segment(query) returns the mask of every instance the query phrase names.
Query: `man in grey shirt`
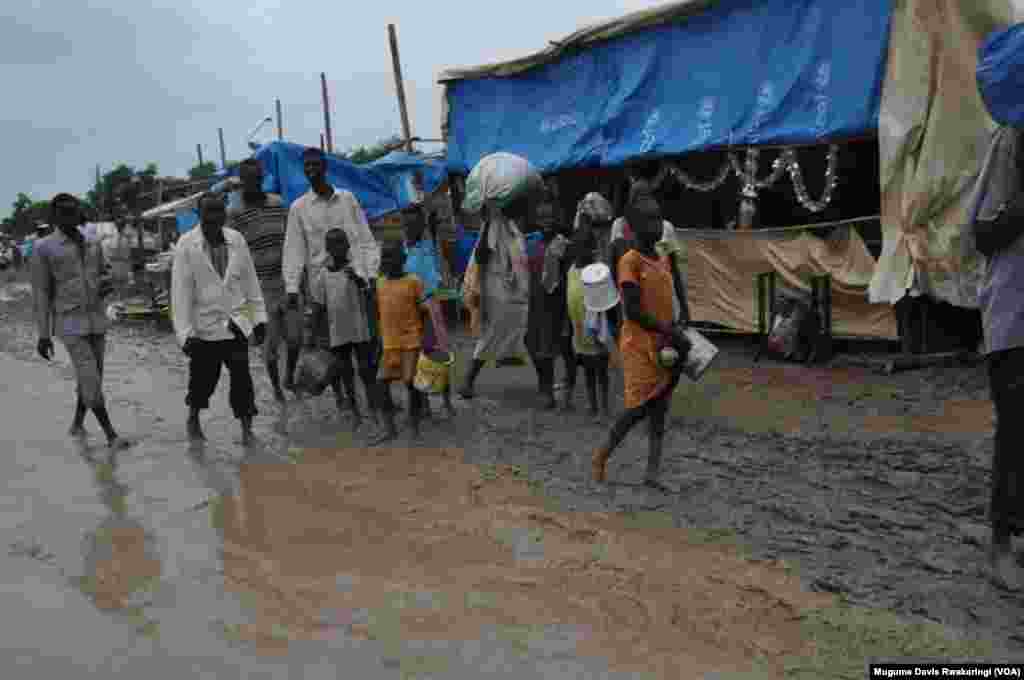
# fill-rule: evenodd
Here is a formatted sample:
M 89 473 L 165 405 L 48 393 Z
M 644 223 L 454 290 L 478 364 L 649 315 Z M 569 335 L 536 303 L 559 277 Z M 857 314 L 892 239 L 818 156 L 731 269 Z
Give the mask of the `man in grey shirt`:
M 37 351 L 45 360 L 51 360 L 53 355 L 52 333 L 56 333 L 64 345 L 72 362 L 77 384 L 77 398 L 74 419 L 70 429 L 71 436 L 85 436 L 84 420 L 88 410 L 92 410 L 105 433 L 111 448 L 126 448 L 132 444 L 118 435 L 112 425 L 106 409 L 102 388 L 107 323 L 103 300 L 112 290 L 107 264 L 98 241 L 86 237 L 79 228 L 84 220 L 80 202 L 70 194 L 59 194 L 51 201 L 51 223 L 57 226 L 54 232 L 34 244 L 32 274 L 35 314 L 39 336 Z
M 994 577 L 1001 585 L 1015 589 L 1024 585 L 1024 580 L 1012 556 L 1011 537 L 1024 532 L 1024 423 L 1019 410 L 1024 401 L 1024 193 L 1022 189 L 1024 150 L 1013 130 L 1001 130 L 995 138 L 981 180 L 982 188 L 974 225 L 975 246 L 988 261 L 979 300 L 983 322 L 991 392 L 996 414 L 996 428 L 992 475 L 993 485 L 990 506 L 992 533 L 991 559 Z

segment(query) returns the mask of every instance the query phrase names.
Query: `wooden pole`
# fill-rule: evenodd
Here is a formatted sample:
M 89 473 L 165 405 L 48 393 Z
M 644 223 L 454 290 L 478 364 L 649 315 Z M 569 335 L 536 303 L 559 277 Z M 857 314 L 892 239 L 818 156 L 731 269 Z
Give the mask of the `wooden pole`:
M 397 94 L 403 130 L 406 151 L 411 153 L 412 147 L 411 137 L 412 138 L 408 115 L 399 55 L 396 32 L 394 24 L 389 24 L 388 29 L 389 39 Z
M 222 169 L 226 169 L 226 154 L 224 141 L 223 128 L 218 128 L 219 143 L 220 147 L 220 152 L 222 164 Z
M 197 144 L 196 147 L 199 165 L 203 165 L 203 158 L 201 144 Z
M 276 99 L 276 115 L 277 121 L 278 141 L 284 141 L 283 133 L 282 112 L 281 103 L 280 99 Z
M 333 145 L 331 129 L 328 91 L 327 87 L 326 76 L 322 71 L 321 75 L 322 93 L 324 114 L 326 141 L 326 149 L 328 153 L 333 153 Z

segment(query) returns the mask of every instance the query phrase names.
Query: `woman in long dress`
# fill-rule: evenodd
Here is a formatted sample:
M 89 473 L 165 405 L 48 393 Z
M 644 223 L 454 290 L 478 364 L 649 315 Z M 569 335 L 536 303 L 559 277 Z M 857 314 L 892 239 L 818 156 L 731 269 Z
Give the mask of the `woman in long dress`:
M 476 278 L 477 293 L 471 292 L 468 304 L 478 310 L 479 326 L 479 337 L 474 350 L 472 362 L 459 395 L 466 399 L 473 398 L 475 382 L 485 364 L 489 362 L 501 363 L 522 362 L 526 354 L 524 339 L 527 327 L 529 308 L 529 274 L 526 255 L 525 238 L 519 225 L 524 224 L 529 212 L 530 197 L 523 195 L 502 209 L 492 205 L 486 209 L 488 214 L 471 258 L 467 278 Z

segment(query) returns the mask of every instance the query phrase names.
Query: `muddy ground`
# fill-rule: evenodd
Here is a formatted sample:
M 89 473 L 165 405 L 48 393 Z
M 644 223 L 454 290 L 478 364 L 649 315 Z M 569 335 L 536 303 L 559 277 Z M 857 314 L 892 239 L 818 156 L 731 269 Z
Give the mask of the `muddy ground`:
M 226 406 L 226 378 L 206 423 L 211 442 L 199 452 L 183 443 L 185 362 L 168 331 L 149 324 L 122 324 L 111 331 L 107 389 L 114 419 L 141 442 L 118 471 L 90 462 L 106 519 L 80 532 L 92 539 L 77 569 L 81 590 L 100 611 L 128 612 L 137 631 L 170 630 L 177 616 L 152 617 L 131 603 L 134 581 L 173 580 L 174 562 L 210 560 L 180 553 L 211 551 L 153 509 L 170 497 L 184 510 L 209 509 L 221 546 L 221 565 L 203 577 L 214 596 L 234 593 L 247 602 L 248 622 L 221 620 L 220 637 L 236 638 L 265 651 L 331 637 L 340 625 L 348 638 L 391 643 L 463 626 L 466 640 L 492 625 L 522 640 L 540 635 L 575 648 L 575 673 L 646 672 L 646 677 L 719 677 L 759 668 L 753 677 L 798 676 L 797 660 L 814 647 L 883 654 L 894 634 L 828 642 L 828 634 L 802 628 L 810 613 L 844 602 L 943 626 L 942 634 L 970 642 L 933 651 L 993 649 L 994 659 L 1024 653 L 1024 597 L 994 588 L 984 570 L 992 418 L 983 366 L 939 368 L 882 377 L 841 358 L 822 369 L 753 360 L 750 344 L 723 340 L 720 361 L 700 384 L 684 384 L 676 395 L 662 478 L 679 493 L 663 494 L 639 486 L 646 454 L 645 431 L 639 427 L 612 459 L 607 487 L 588 482 L 588 455 L 608 429 L 584 417 L 582 384 L 577 389 L 578 413 L 537 413 L 529 368 L 488 369 L 481 377 L 476 401 L 456 401 L 458 417 L 430 424 L 423 445 L 397 453 L 366 450 L 363 434 L 349 435 L 328 397 L 275 406 L 256 352 L 252 356 L 260 395 L 259 452 L 243 452 Z M 73 400 L 65 354 L 49 367 L 33 356 L 35 339 L 23 283 L 13 281 L 0 294 L 0 354 L 5 372 L 4 428 L 34 432 L 15 457 L 26 470 L 44 445 L 58 451 Z M 59 513 L 33 506 L 2 525 L 11 558 L 52 566 L 71 559 L 55 547 Z M 450 677 L 451 661 L 394 650 L 380 653 L 390 677 Z M 381 614 L 410 608 L 393 600 L 398 591 L 442 595 L 447 605 L 421 604 L 430 613 L 393 620 L 404 632 L 387 635 Z M 362 586 L 338 588 L 338 573 L 348 570 Z M 97 535 L 122 559 L 98 558 Z M 198 481 L 179 482 L 186 462 Z M 472 340 L 459 336 L 465 357 Z M 540 677 L 529 670 L 508 677 Z

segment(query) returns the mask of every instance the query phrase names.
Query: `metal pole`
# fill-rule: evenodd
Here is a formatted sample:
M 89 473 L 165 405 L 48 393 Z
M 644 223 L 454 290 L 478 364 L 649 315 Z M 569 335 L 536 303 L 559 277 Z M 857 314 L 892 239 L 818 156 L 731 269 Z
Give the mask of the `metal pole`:
M 224 140 L 223 128 L 218 128 L 219 142 L 220 148 L 220 152 L 222 164 L 222 169 L 226 169 L 227 164 L 226 161 L 226 156 Z
M 412 151 L 411 133 L 408 115 L 399 55 L 396 32 L 394 24 L 389 24 L 388 29 L 389 39 L 397 94 L 405 142 L 405 146 L 407 153 Z
M 284 140 L 283 134 L 282 113 L 281 103 L 280 99 L 276 99 L 276 112 L 277 122 L 278 138 L 280 142 Z
M 202 153 L 201 144 L 197 144 L 196 147 L 198 158 L 199 165 L 203 165 L 203 157 Z
M 326 76 L 322 71 L 321 76 L 322 92 L 324 115 L 326 139 L 326 149 L 328 153 L 333 153 L 333 145 L 331 129 L 328 91 L 327 87 Z

